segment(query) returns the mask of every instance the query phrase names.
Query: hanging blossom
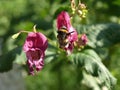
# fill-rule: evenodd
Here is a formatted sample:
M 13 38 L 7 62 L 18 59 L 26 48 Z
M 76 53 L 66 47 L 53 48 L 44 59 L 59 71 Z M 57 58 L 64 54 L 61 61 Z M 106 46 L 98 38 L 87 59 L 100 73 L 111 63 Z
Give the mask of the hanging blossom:
M 57 25 L 58 33 L 57 37 L 59 42 L 60 48 L 61 48 L 67 51 L 68 54 L 71 53 L 74 47 L 73 43 L 74 45 L 74 43 L 78 38 L 77 32 L 76 31 L 71 24 L 70 18 L 69 14 L 65 11 L 62 11 L 57 17 Z
M 34 28 L 34 32 L 29 32 L 27 37 L 23 46 L 23 49 L 26 54 L 28 67 L 29 67 L 29 71 L 31 75 L 35 75 L 34 74 L 35 69 L 37 71 L 39 71 L 43 68 L 44 64 L 45 51 L 47 48 L 48 44 L 47 39 L 42 33 L 38 32 L 36 32 L 35 26 Z

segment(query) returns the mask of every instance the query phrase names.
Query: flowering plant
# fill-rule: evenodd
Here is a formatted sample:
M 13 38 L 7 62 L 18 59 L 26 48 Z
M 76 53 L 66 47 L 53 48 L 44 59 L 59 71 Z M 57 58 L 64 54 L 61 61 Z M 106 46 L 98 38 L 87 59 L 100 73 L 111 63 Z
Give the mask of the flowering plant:
M 9 21 L 11 22 L 5 25 L 6 27 L 13 26 L 6 32 L 7 28 L 5 28 L 6 34 L 2 37 L 0 39 L 0 72 L 9 71 L 12 67 L 13 62 L 19 64 L 21 64 L 22 68 L 22 75 L 27 77 L 27 73 L 34 76 L 30 78 L 42 83 L 38 83 L 39 87 L 44 87 L 43 83 L 45 80 L 45 87 L 51 85 L 55 85 L 51 87 L 63 89 L 72 89 L 70 90 L 78 89 L 83 90 L 85 86 L 89 87 L 91 89 L 95 90 L 99 90 L 112 89 L 116 82 L 116 79 L 112 76 L 117 74 L 115 73 L 119 70 L 114 70 L 114 65 L 110 65 L 116 62 L 115 60 L 112 60 L 113 56 L 111 54 L 118 50 L 113 48 L 118 44 L 120 40 L 119 35 L 120 26 L 117 24 L 100 24 L 90 25 L 96 20 L 105 20 L 106 22 L 106 16 L 103 15 L 104 13 L 97 18 L 94 10 L 98 10 L 96 14 L 100 14 L 99 11 L 104 4 L 98 3 L 94 6 L 87 4 L 93 1 L 87 1 L 86 5 L 80 1 L 70 0 L 70 2 L 64 1 L 65 0 L 60 0 L 61 2 L 54 1 L 48 0 L 47 2 L 43 0 L 41 5 L 41 1 L 38 6 L 34 0 L 31 2 L 27 2 L 27 3 L 23 0 L 21 2 L 15 1 L 19 3 L 23 2 L 25 3 L 19 6 L 23 7 L 23 8 L 27 7 L 23 5 L 33 5 L 30 10 L 24 9 L 16 10 L 13 12 L 17 11 L 21 13 L 15 13 L 11 12 L 12 16 L 17 15 L 16 17 L 11 17 L 9 16 L 6 18 L 8 12 L 2 14 L 5 14 L 1 21 L 3 24 Z M 20 29 L 24 29 L 28 31 L 22 31 L 12 36 L 14 38 L 19 37 L 15 40 L 7 37 L 13 33 L 18 32 L 17 30 L 22 30 Z M 31 29 L 33 27 L 34 23 L 38 24 L 39 29 L 36 32 L 35 25 L 32 32 Z M 109 69 L 112 70 L 112 74 L 105 66 L 110 67 Z M 114 21 L 120 21 L 117 19 L 109 19 Z M 23 14 L 23 10 L 24 10 L 29 13 Z M 25 33 L 27 32 L 27 36 L 24 34 L 21 35 L 21 33 Z M 33 87 L 33 83 L 31 79 L 30 80 L 32 83 L 31 87 Z M 93 7 L 87 10 L 87 8 L 91 6 Z M 37 75 L 40 79 L 40 80 L 33 78 L 37 78 Z M 87 18 L 88 10 L 90 11 Z M 36 7 L 42 6 L 40 9 Z M 42 80 L 41 77 L 45 77 Z M 58 2 L 54 4 L 53 2 Z M 98 6 L 100 8 L 97 8 L 97 4 Z M 47 7 L 49 9 L 46 9 L 46 5 Z M 3 30 L 1 28 L 0 32 Z M 6 48 L 1 48 L 4 46 Z M 29 69 L 26 69 L 26 65 L 27 67 Z M 1 35 L 5 32 L 2 32 Z M 16 21 L 18 22 L 16 25 Z M 9 51 L 8 53 L 5 51 Z M 15 5 L 10 5 L 13 6 Z M 4 8 L 7 9 L 9 8 Z M 4 11 L 6 10 L 1 10 Z

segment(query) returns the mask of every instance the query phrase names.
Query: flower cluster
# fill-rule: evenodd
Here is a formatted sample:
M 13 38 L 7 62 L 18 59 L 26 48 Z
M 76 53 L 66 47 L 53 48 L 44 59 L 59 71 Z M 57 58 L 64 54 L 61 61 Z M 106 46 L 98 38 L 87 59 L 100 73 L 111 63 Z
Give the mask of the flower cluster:
M 77 14 L 79 17 L 84 18 L 85 18 L 88 11 L 86 8 L 85 4 L 84 4 L 79 1 L 78 5 L 76 5 L 75 0 L 71 0 L 71 7 L 73 16 L 75 14 Z
M 21 31 L 16 34 L 13 35 L 12 38 L 16 38 L 21 34 L 19 33 L 25 32 L 23 33 L 28 33 L 28 35 L 23 46 L 23 49 L 26 54 L 27 60 L 27 64 L 29 68 L 29 72 L 32 76 L 33 74 L 34 76 L 35 72 L 39 71 L 43 68 L 44 64 L 44 62 L 45 52 L 48 46 L 48 42 L 46 36 L 43 34 L 39 32 L 37 32 L 35 27 L 34 25 L 33 32 Z M 59 44 L 59 47 L 66 51 L 68 55 L 69 54 L 72 52 L 75 45 L 75 42 L 78 47 L 80 47 L 86 45 L 87 41 L 87 38 L 85 34 L 81 35 L 80 39 L 79 37 L 78 39 L 78 34 L 74 27 L 73 27 L 71 23 L 69 14 L 65 11 L 62 11 L 57 17 L 57 27 L 58 31 L 57 29 L 58 34 L 57 36 Z

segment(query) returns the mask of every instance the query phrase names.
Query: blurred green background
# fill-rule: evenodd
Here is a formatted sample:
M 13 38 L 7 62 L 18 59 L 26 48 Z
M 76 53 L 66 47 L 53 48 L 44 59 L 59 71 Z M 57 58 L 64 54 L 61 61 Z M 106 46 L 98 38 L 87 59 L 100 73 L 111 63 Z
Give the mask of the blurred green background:
M 21 30 L 32 31 L 33 25 L 37 24 L 37 30 L 43 33 L 49 38 L 52 40 L 56 40 L 56 36 L 53 34 L 55 16 L 55 11 L 61 7 L 69 7 L 70 5 L 70 1 L 68 0 L 0 0 L 0 53 L 1 57 L 0 59 L 3 63 L 7 63 L 3 61 L 5 61 L 10 60 L 8 61 L 14 61 L 15 64 L 16 62 L 23 65 L 21 69 L 25 75 L 23 75 L 23 77 L 25 81 L 25 90 L 77 90 L 93 90 L 89 88 L 89 89 L 85 86 L 80 84 L 80 80 L 82 79 L 82 74 L 81 76 L 80 70 L 76 69 L 77 68 L 72 66 L 74 65 L 68 64 L 64 59 L 61 63 L 58 58 L 54 58 L 54 62 L 49 63 L 45 64 L 44 68 L 38 75 L 34 76 L 30 76 L 26 75 L 25 71 L 26 67 L 24 63 L 26 59 L 24 54 L 21 55 L 23 56 L 19 56 L 19 50 L 21 53 L 21 49 L 18 49 L 18 56 L 17 58 L 13 56 L 9 56 L 10 51 L 17 47 L 21 47 L 23 44 L 25 40 L 26 36 L 26 34 L 22 34 L 15 40 L 14 40 L 10 37 L 15 33 L 19 32 Z M 85 20 L 81 21 L 76 17 L 77 18 L 73 20 L 75 26 L 77 24 L 83 25 L 102 24 L 111 23 L 120 24 L 120 0 L 82 0 L 81 2 L 86 4 L 88 10 L 88 14 Z M 117 79 L 117 85 L 116 85 L 114 90 L 120 90 L 120 72 L 119 74 L 120 68 L 120 61 L 119 57 L 120 53 L 120 43 L 114 45 L 108 49 L 103 49 L 103 53 L 107 54 L 103 61 L 106 66 L 110 71 Z M 7 71 L 11 69 L 12 67 L 12 62 L 11 63 L 10 67 L 6 65 L 5 70 L 1 69 L 0 68 L 1 72 Z M 49 46 L 51 47 L 55 49 L 55 47 Z M 46 59 L 46 62 L 50 62 L 48 61 Z

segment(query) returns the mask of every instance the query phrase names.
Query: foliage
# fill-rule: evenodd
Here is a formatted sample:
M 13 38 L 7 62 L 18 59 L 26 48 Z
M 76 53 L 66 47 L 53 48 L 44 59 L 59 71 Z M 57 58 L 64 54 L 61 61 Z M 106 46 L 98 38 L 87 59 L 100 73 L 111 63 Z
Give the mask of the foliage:
M 26 60 L 25 54 L 22 50 L 22 46 L 27 35 L 22 34 L 15 40 L 11 39 L 11 36 L 15 33 L 19 32 L 21 30 L 25 30 L 30 31 L 35 23 L 37 26 L 37 30 L 45 34 L 48 38 L 49 44 L 48 48 L 46 52 L 45 63 L 44 69 L 37 75 L 33 76 L 29 76 L 27 75 L 24 77 L 26 81 L 26 85 L 28 90 L 37 90 L 38 88 L 42 90 L 67 90 L 65 89 L 74 90 L 103 90 L 106 88 L 113 90 L 119 90 L 120 88 L 119 83 L 120 85 L 119 62 L 119 57 L 120 51 L 119 47 L 120 43 L 120 19 L 119 14 L 120 7 L 119 0 L 113 0 L 115 1 L 110 0 L 109 2 L 104 0 L 87 0 L 83 1 L 87 6 L 88 10 L 88 14 L 86 18 L 81 20 L 78 16 L 74 16 L 72 23 L 78 32 L 79 34 L 86 33 L 89 40 L 87 46 L 83 49 L 81 51 L 75 50 L 72 55 L 68 55 L 58 47 L 56 35 L 56 25 L 55 23 L 56 17 L 61 10 L 67 10 L 71 15 L 70 4 L 69 0 L 63 1 L 65 0 L 59 0 L 55 1 L 49 0 L 10 0 L 12 1 L 6 0 L 0 0 L 0 17 L 1 15 L 0 22 L 0 71 L 1 73 L 9 71 L 12 67 L 13 63 L 21 65 L 26 72 L 26 64 L 25 66 Z M 117 80 L 117 86 L 116 83 L 116 78 Z
M 99 88 L 99 89 L 97 90 L 101 90 L 101 88 L 100 89 L 99 86 L 99 85 L 103 88 L 104 86 L 109 88 L 110 89 L 114 84 L 115 86 L 116 81 L 114 77 L 113 77 L 102 63 L 101 60 L 93 50 L 88 50 L 90 49 L 83 51 L 83 53 L 78 53 L 73 55 L 73 62 L 77 65 L 81 67 L 85 75 L 84 74 L 84 79 L 85 79 L 84 83 L 87 83 L 87 85 L 94 89 L 95 90 L 96 90 L 96 88 Z M 92 78 L 92 80 L 90 80 L 89 79 L 90 76 Z M 95 83 L 92 83 L 92 81 L 93 80 Z M 91 76 L 92 75 L 92 77 Z

